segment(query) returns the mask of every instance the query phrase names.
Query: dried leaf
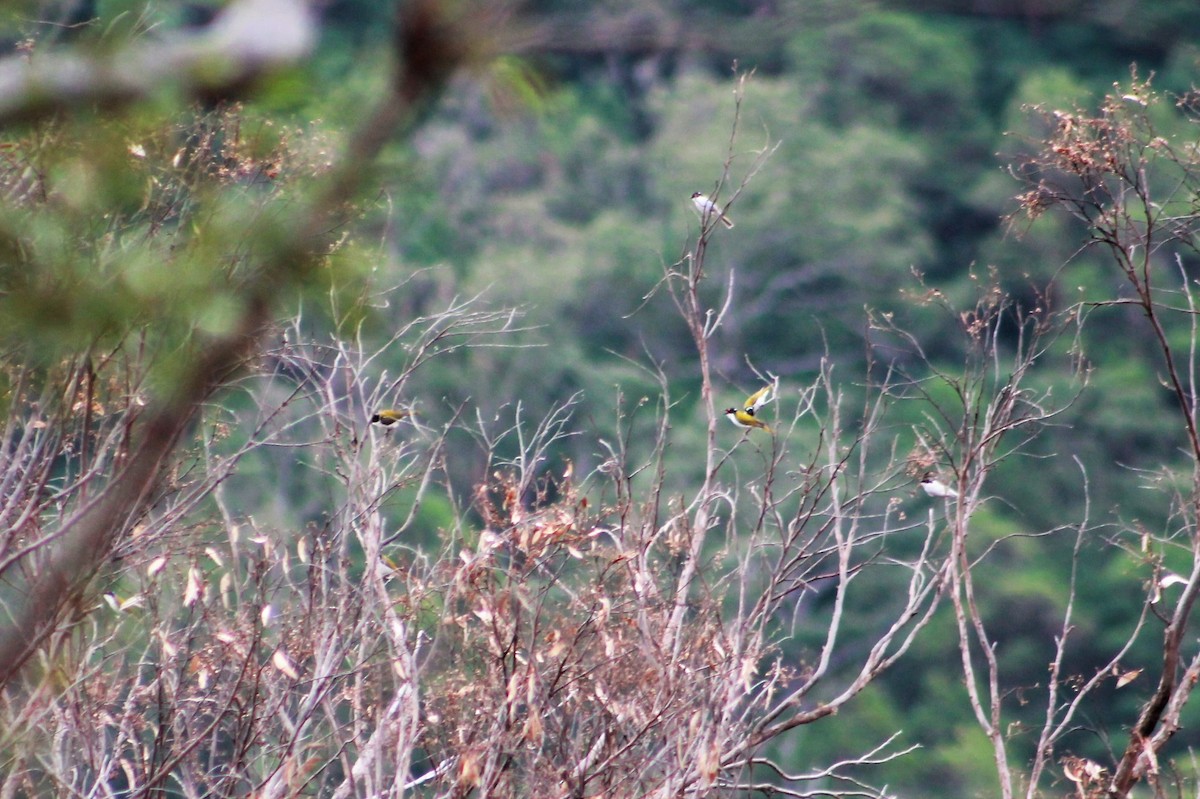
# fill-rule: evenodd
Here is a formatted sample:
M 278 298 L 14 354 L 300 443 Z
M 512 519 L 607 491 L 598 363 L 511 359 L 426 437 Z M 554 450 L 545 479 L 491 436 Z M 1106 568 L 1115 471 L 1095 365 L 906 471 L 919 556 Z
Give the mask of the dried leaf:
M 508 683 L 506 700 L 508 705 L 512 706 L 515 702 L 520 689 L 521 681 L 521 676 L 519 672 L 514 672 L 511 676 Z
M 536 699 L 538 682 L 536 669 L 528 669 L 526 684 L 526 702 L 532 705 Z
M 527 743 L 536 746 L 540 744 L 542 740 L 544 732 L 544 727 L 541 717 L 540 711 L 536 706 L 532 706 L 526 719 L 523 730 L 523 736 Z
M 233 584 L 233 575 L 229 571 L 223 574 L 219 583 L 219 589 L 222 599 L 222 605 L 229 610 L 232 606 L 231 596 Z
M 286 676 L 293 680 L 299 680 L 299 674 L 295 667 L 291 662 L 284 650 L 281 648 L 276 650 L 272 658 L 272 663 L 274 667 Z
M 719 769 L 719 756 L 716 743 L 714 741 L 701 750 L 697 766 L 700 778 L 699 782 L 700 788 L 707 788 L 715 782 Z
M 459 767 L 459 774 L 458 781 L 459 785 L 473 787 L 479 785 L 481 777 L 481 773 L 479 761 L 477 756 L 473 754 L 466 754 L 461 757 Z
M 1118 678 L 1116 686 L 1118 689 L 1124 687 L 1133 681 L 1142 673 L 1143 669 L 1139 668 L 1124 673 Z
M 755 658 L 747 656 L 743 658 L 740 678 L 743 689 L 748 694 L 752 689 L 757 670 L 757 663 Z
M 550 649 L 547 656 L 555 660 L 566 650 L 567 645 L 561 634 L 558 630 L 553 630 L 548 634 L 547 639 L 550 644 Z
M 1173 585 L 1180 584 L 1186 585 L 1188 581 L 1187 579 L 1173 572 L 1167 572 L 1158 582 L 1158 586 L 1164 589 Z
M 201 572 L 193 565 L 189 570 L 188 577 L 183 602 L 185 607 L 191 607 L 200 598 L 203 588 L 203 582 Z

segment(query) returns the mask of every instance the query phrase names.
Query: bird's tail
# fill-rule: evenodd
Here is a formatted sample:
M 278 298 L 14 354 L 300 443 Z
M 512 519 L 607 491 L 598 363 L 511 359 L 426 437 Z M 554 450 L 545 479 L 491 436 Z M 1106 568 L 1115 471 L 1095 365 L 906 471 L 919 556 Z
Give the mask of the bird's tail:
M 732 229 L 735 227 L 735 223 L 726 216 L 721 214 L 720 220 L 724 225 L 727 229 Z

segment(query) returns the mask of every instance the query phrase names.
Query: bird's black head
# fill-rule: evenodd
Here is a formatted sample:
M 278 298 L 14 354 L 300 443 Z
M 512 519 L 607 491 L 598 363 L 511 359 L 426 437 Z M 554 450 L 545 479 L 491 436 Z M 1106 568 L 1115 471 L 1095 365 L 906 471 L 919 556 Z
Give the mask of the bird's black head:
M 922 477 L 920 482 L 925 483 L 930 483 L 934 481 L 935 477 L 933 472 L 927 472 Z
M 377 413 L 371 417 L 370 422 L 371 423 L 379 423 L 381 419 L 380 415 Z
M 701 192 L 694 192 L 691 196 L 692 200 L 700 197 L 703 196 Z

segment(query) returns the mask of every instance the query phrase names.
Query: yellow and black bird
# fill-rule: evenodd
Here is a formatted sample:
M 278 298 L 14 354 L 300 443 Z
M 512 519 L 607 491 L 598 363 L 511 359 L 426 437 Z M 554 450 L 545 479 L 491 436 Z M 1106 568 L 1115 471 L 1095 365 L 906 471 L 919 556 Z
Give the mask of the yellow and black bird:
M 771 386 L 765 386 L 748 397 L 741 408 L 728 408 L 725 412 L 726 417 L 737 427 L 749 429 L 754 428 L 762 429 L 769 433 L 773 433 L 771 427 L 756 417 L 756 412 L 771 400 Z
M 370 424 L 377 424 L 388 427 L 398 422 L 411 417 L 414 412 L 398 409 L 382 409 L 373 415 L 370 420 Z

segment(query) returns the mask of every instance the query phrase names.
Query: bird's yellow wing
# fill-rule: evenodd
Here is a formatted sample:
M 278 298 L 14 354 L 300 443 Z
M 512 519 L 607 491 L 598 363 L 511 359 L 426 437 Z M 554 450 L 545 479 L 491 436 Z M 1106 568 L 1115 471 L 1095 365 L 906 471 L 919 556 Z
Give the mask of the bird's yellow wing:
M 746 399 L 743 408 L 751 412 L 756 411 L 764 405 L 770 400 L 770 396 L 771 386 L 764 386 Z
M 380 424 L 384 426 L 388 426 L 412 416 L 416 412 L 400 409 L 381 409 L 371 417 L 371 423 Z

